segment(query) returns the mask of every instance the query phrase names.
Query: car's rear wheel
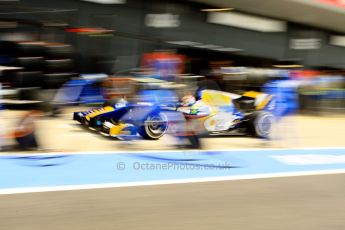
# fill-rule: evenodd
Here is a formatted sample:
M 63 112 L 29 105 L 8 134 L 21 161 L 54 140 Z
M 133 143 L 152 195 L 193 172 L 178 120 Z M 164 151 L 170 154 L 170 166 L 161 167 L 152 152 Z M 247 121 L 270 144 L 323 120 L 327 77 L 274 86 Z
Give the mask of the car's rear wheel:
M 262 138 L 268 138 L 270 135 L 272 131 L 275 119 L 273 114 L 269 112 L 265 111 L 256 111 L 258 112 L 254 112 L 250 121 L 250 129 L 253 133 L 256 136 Z

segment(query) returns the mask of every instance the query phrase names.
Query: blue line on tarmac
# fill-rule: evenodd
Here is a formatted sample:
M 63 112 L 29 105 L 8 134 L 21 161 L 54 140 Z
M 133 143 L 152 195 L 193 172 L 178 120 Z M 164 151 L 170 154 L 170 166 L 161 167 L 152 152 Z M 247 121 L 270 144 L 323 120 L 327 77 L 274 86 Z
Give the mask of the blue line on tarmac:
M 25 156 L 14 155 L 0 156 L 0 190 L 8 189 L 78 185 L 124 183 L 169 180 L 189 179 L 194 178 L 209 178 L 235 176 L 241 176 L 261 174 L 288 173 L 308 171 L 337 170 L 345 170 L 345 148 L 338 149 L 270 150 L 259 151 L 251 150 L 226 151 L 162 152 L 157 151 L 150 153 L 107 154 L 49 155 L 36 155 Z

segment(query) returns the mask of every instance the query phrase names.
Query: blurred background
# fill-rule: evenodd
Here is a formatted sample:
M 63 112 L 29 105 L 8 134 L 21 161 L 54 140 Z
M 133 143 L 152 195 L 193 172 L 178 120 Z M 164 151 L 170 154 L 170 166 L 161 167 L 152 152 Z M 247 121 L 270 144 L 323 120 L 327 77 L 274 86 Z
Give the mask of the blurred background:
M 215 81 L 221 91 L 241 94 L 248 90 L 267 91 L 268 84 L 276 80 L 289 80 L 283 87 L 288 88 L 294 114 L 318 116 L 344 116 L 345 106 L 344 77 L 345 73 L 345 5 L 343 0 L 283 0 L 278 2 L 271 0 L 262 1 L 250 0 L 193 0 L 189 1 L 157 0 L 52 0 L 48 1 L 30 0 L 1 0 L 0 5 L 0 63 L 1 105 L 3 110 L 3 137 L 24 121 L 20 111 L 38 110 L 42 112 L 41 117 L 64 115 L 69 119 L 73 106 L 100 105 L 110 99 L 133 94 L 133 85 L 128 83 L 134 78 L 147 76 L 162 80 L 179 83 L 188 86 L 177 95 L 193 94 L 198 87 L 199 78 L 205 78 Z
M 344 196 L 345 76 L 345 0 L 0 0 L 0 229 L 91 229 L 258 229 L 345 230 L 344 213 Z M 130 167 L 132 161 L 161 167 L 170 162 L 178 165 L 201 166 L 201 170 L 163 170 L 155 167 L 139 171 Z M 200 98 L 206 90 L 217 90 L 215 94 L 228 104 L 205 105 Z M 159 112 L 150 117 L 146 114 L 169 106 L 175 112 L 161 117 Z M 214 108 L 222 110 L 225 118 L 219 116 L 204 122 Z M 213 135 L 204 135 L 197 118 L 201 123 Z M 127 104 L 142 103 L 136 111 Z M 270 113 L 262 113 L 268 122 L 256 115 L 266 109 Z M 262 130 L 260 138 L 254 138 L 253 131 Z M 272 135 L 265 135 L 264 131 L 272 129 Z M 110 137 L 114 132 L 120 140 Z M 244 130 L 252 133 L 235 133 Z

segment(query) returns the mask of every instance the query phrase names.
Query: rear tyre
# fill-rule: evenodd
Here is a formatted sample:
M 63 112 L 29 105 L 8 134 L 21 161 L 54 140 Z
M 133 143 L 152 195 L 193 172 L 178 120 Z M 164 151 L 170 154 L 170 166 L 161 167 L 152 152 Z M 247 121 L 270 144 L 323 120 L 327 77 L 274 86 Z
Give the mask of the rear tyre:
M 258 111 L 253 113 L 250 122 L 249 127 L 251 131 L 256 137 L 265 138 L 269 138 L 273 128 L 274 122 L 275 119 L 273 114 L 269 112 L 265 111 Z

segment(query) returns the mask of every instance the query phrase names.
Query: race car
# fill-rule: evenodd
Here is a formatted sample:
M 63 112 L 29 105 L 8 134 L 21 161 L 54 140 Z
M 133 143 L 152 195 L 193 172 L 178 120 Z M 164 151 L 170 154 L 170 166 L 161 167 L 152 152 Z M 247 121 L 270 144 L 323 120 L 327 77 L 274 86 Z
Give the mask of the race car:
M 144 102 L 132 104 L 120 104 L 116 103 L 112 106 L 107 106 L 103 108 L 84 112 L 78 112 L 74 113 L 74 119 L 88 126 L 92 129 L 98 130 L 104 135 L 120 138 L 127 135 L 139 135 L 146 139 L 158 139 L 167 133 L 169 126 L 174 126 L 182 123 L 186 126 L 195 128 L 198 133 L 205 133 L 208 135 L 219 135 L 236 134 L 253 135 L 258 137 L 267 138 L 270 134 L 274 120 L 273 110 L 275 109 L 275 104 L 273 96 L 268 94 L 251 91 L 245 93 L 241 95 L 213 90 L 202 90 L 198 101 L 192 96 L 184 97 L 182 101 L 170 107 L 161 103 L 150 103 Z

